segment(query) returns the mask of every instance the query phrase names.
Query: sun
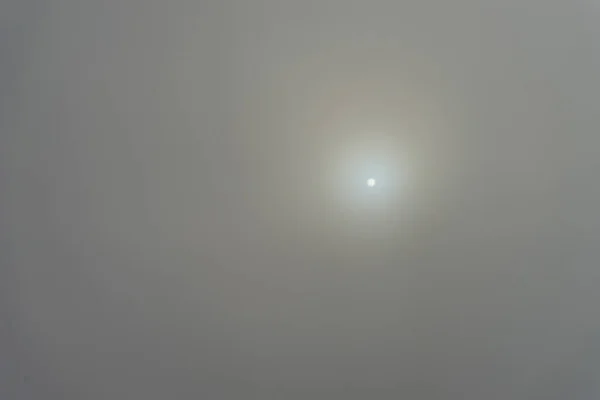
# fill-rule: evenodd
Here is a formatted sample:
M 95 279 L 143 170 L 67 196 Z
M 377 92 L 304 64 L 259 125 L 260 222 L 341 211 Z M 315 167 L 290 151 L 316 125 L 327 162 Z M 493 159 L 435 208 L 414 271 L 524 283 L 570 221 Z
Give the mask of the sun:
M 367 181 L 367 186 L 371 187 L 375 187 L 377 182 L 376 181 L 374 178 L 369 178 Z

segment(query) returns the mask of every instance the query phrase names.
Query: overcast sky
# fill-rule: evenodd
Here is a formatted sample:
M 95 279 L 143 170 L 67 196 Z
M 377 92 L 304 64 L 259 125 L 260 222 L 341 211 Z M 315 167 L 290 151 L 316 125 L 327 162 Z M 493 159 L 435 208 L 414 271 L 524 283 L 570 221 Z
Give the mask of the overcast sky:
M 593 0 L 201 0 L 2 0 L 0 4 L 0 398 L 5 399 L 86 400 L 123 399 L 423 400 L 596 399 L 600 397 L 600 7 Z M 367 178 L 376 178 L 378 185 L 368 189 Z

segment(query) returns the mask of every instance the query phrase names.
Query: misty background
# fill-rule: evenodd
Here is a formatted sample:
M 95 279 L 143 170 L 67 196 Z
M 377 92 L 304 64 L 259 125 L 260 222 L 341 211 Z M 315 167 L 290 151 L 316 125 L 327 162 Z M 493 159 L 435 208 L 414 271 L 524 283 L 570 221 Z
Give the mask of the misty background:
M 600 81 L 600 5 L 590 0 L 418 1 L 292 0 L 2 0 L 0 4 L 0 391 L 1 399 L 429 399 L 591 399 L 600 397 Z M 410 196 L 401 194 L 375 210 L 355 210 L 336 189 L 335 174 L 340 154 L 358 154 L 373 139 L 369 132 L 379 132 L 391 154 L 409 153 L 414 173 Z

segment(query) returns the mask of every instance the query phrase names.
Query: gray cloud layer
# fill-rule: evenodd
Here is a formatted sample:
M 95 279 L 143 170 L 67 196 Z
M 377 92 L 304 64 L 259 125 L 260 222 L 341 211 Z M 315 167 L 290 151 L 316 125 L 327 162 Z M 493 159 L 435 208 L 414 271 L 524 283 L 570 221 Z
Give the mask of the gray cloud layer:
M 587 399 L 597 397 L 600 263 L 600 134 L 600 48 L 598 44 L 600 6 L 588 1 L 450 1 L 126 0 L 8 0 L 0 3 L 1 35 L 0 232 L 2 236 L 0 280 L 0 396 L 4 399 L 399 399 Z M 393 154 L 408 152 L 416 175 L 409 202 L 397 200 L 376 215 L 347 211 L 331 180 L 341 154 L 369 142 L 369 131 L 383 133 Z

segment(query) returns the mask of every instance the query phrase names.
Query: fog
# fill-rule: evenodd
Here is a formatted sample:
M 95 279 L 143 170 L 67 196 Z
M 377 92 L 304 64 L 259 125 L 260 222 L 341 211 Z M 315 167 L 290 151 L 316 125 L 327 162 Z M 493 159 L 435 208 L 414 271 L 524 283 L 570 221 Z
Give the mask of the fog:
M 0 393 L 1 399 L 377 399 L 591 399 L 600 397 L 600 261 L 600 4 L 581 0 L 438 0 L 203 0 L 3 0 L 0 4 Z M 375 188 L 365 185 L 368 177 L 379 180 Z

